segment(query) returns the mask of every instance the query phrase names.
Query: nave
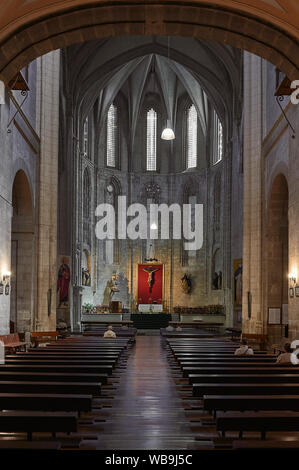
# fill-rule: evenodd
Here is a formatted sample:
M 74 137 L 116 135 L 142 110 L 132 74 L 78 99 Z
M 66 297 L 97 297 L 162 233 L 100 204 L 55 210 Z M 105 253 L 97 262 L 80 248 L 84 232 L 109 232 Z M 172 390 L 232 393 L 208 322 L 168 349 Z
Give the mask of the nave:
M 174 337 L 140 335 L 133 339 L 121 338 L 109 339 L 96 336 L 76 335 L 54 341 L 42 347 L 29 348 L 26 352 L 5 355 L 5 364 L 0 365 L 0 449 L 90 450 L 118 451 L 125 450 L 185 450 L 234 452 L 241 449 L 299 448 L 299 368 L 291 362 L 277 364 L 278 351 L 262 350 L 256 347 L 252 356 L 236 356 L 235 351 L 240 345 L 226 337 L 208 335 L 185 335 Z
M 161 346 L 160 336 L 137 336 L 135 344 L 128 359 L 126 370 L 121 373 L 115 396 L 110 400 L 112 408 L 104 408 L 103 413 L 106 417 L 106 421 L 102 427 L 97 445 L 97 449 L 117 449 L 121 450 L 140 449 L 187 449 L 194 440 L 188 420 L 185 415 L 182 400 L 176 387 L 167 359 L 167 353 Z

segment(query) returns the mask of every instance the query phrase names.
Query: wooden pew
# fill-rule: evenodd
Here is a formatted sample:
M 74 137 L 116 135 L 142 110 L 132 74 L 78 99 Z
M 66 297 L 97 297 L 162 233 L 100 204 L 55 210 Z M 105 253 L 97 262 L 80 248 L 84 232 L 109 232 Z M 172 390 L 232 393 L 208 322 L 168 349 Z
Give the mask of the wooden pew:
M 46 358 L 38 359 L 24 359 L 26 358 L 18 359 L 10 359 L 12 358 L 4 360 L 7 365 L 16 365 L 21 363 L 31 365 L 41 365 L 45 364 L 46 365 L 50 364 L 57 365 L 90 365 L 99 366 L 106 365 L 110 366 L 114 368 L 116 364 L 116 360 L 102 359 L 104 360 L 94 359 L 50 359 Z
M 236 440 L 232 442 L 232 447 L 234 451 L 263 450 L 267 450 L 271 451 L 271 455 L 273 455 L 273 451 L 292 449 L 297 450 L 299 449 L 299 440 L 271 440 L 267 441 L 255 440 Z
M 289 384 L 291 383 L 279 383 L 281 384 L 273 383 L 269 384 L 269 383 L 225 383 L 197 383 L 193 385 L 193 396 L 203 397 L 203 395 L 216 395 L 214 394 L 224 395 L 283 395 L 284 393 L 290 395 L 299 395 L 299 384 L 297 383 Z
M 30 441 L 8 440 L 0 440 L 0 449 L 2 452 L 2 456 L 6 453 L 3 451 L 10 451 L 15 450 L 22 451 L 33 451 L 31 450 L 38 451 L 42 450 L 45 451 L 53 451 L 55 452 L 61 450 L 61 443 L 57 441 Z
M 205 364 L 209 366 L 209 364 L 217 364 L 221 366 L 223 364 L 228 364 L 231 366 L 241 364 L 246 364 L 246 366 L 251 366 L 251 364 L 274 364 L 276 363 L 276 357 L 270 357 L 268 358 L 264 357 L 260 358 L 256 357 L 241 357 L 233 356 L 229 358 L 210 358 L 212 359 L 206 358 L 198 358 L 193 361 L 187 361 L 183 360 L 181 363 L 181 366 L 198 365 Z
M 38 348 L 36 351 L 41 354 L 44 353 L 64 351 L 77 352 L 75 351 L 82 352 L 86 351 L 89 352 L 109 353 L 116 354 L 121 354 L 124 350 L 125 352 L 125 348 L 114 347 L 114 349 L 112 346 L 108 348 L 107 347 L 99 346 L 87 346 L 83 345 L 77 346 L 72 345 L 70 346 L 62 346 L 52 347 Z M 27 351 L 34 352 L 31 348 Z
M 280 366 L 275 364 L 269 365 L 265 366 L 259 367 L 245 367 L 242 365 L 233 368 L 225 366 L 225 367 L 220 366 L 216 367 L 183 367 L 183 377 L 187 377 L 191 374 L 232 374 L 232 372 L 235 374 L 271 374 L 287 373 L 298 374 L 299 372 L 299 367 L 295 366 L 288 365 Z
M 58 352 L 54 351 L 54 352 L 43 353 L 41 354 L 37 352 L 35 353 L 30 352 L 24 353 L 18 353 L 12 358 L 22 358 L 20 359 L 26 358 L 30 359 L 31 358 L 51 358 L 53 359 L 58 358 L 69 359 L 73 358 L 94 359 L 108 359 L 117 360 L 120 356 L 117 354 L 95 353 L 88 353 L 82 352 L 84 353 L 77 352 L 71 353 L 67 352 Z M 7 358 L 11 358 L 8 355 Z
M 270 411 L 274 410 L 283 411 L 299 411 L 299 395 L 219 395 L 204 395 L 203 400 L 203 405 L 205 410 L 217 412 L 218 411 Z
M 18 381 L 49 382 L 91 382 L 95 383 L 97 382 L 103 385 L 107 384 L 108 380 L 108 374 L 90 374 L 82 373 L 74 374 L 76 373 L 42 372 L 11 372 L 0 372 L 0 381 Z
M 200 357 L 205 358 L 222 357 L 226 358 L 227 357 L 235 357 L 233 352 L 216 353 L 214 352 L 196 352 L 198 351 L 190 352 L 181 352 L 179 351 L 174 354 L 175 357 L 179 357 L 188 359 L 189 358 L 191 359 Z M 277 358 L 277 355 L 273 354 L 264 353 L 260 351 L 256 353 L 255 353 L 254 357 L 259 357 L 257 358 L 266 357 L 273 357 Z M 236 356 L 239 357 L 241 356 Z
M 187 358 L 179 356 L 176 357 L 177 362 L 182 365 L 195 364 L 199 363 L 204 361 L 208 363 L 212 362 L 216 362 L 219 364 L 226 362 L 241 362 L 239 363 L 248 362 L 260 362 L 275 363 L 277 358 L 276 356 L 270 357 L 272 356 L 246 357 L 241 358 L 236 356 L 230 355 L 232 356 L 225 356 L 217 357 L 219 356 L 209 357 L 195 357 Z
M 27 343 L 25 342 L 20 341 L 18 333 L 12 333 L 14 334 L 2 335 L 0 337 L 0 342 L 1 340 L 4 344 L 5 349 L 8 349 L 14 352 L 15 351 L 20 348 L 26 348 Z
M 3 412 L 0 412 L 0 432 L 15 432 L 27 433 L 28 440 L 32 440 L 32 436 L 33 432 L 44 432 L 51 433 L 55 436 L 57 432 L 69 433 L 73 432 L 77 432 L 77 418 L 75 413 L 51 412 L 18 411 L 17 411 L 7 411 Z M 7 448 L 4 444 L 0 449 Z M 23 449 L 23 446 L 18 447 Z
M 47 331 L 43 332 L 32 332 L 31 335 L 31 340 L 33 344 L 34 342 L 35 347 L 38 347 L 39 344 L 53 341 L 56 341 L 59 335 L 59 332 L 57 331 Z
M 51 394 L 36 394 L 14 393 L 0 393 L 0 409 L 3 410 L 51 411 L 80 412 L 87 412 L 91 411 L 92 403 L 92 395 Z
M 190 384 L 205 383 L 270 383 L 299 383 L 299 374 L 287 374 L 283 373 L 283 374 L 237 374 L 189 374 L 189 380 Z
M 261 432 L 261 437 L 264 441 L 267 431 L 276 432 L 294 431 L 298 432 L 299 426 L 299 412 L 281 411 L 257 411 L 259 412 L 249 411 L 244 412 L 236 411 L 231 411 L 227 412 L 218 412 L 216 423 L 216 430 L 221 432 L 223 438 L 225 435 L 225 431 L 239 431 L 239 438 L 242 438 L 244 431 L 250 431 Z
M 99 397 L 101 393 L 101 384 L 96 382 L 95 383 L 89 382 L 47 382 L 27 381 L 13 380 L 11 381 L 0 381 L 0 393 L 15 393 L 52 394 L 91 395 L 97 397 Z
M 24 364 L 20 360 L 18 364 L 8 364 L 0 365 L 0 371 L 6 371 L 13 372 L 11 371 L 28 372 L 47 372 L 86 373 L 104 373 L 112 376 L 113 367 L 109 365 L 72 365 L 68 364 L 64 365 L 50 364 L 32 364 L 34 365 Z

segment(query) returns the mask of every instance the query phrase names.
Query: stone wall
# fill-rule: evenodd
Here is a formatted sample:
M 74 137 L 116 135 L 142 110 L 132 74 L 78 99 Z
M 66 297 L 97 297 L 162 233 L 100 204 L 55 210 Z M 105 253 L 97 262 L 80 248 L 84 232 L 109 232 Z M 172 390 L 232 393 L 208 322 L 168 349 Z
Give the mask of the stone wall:
M 276 88 L 276 70 L 272 65 L 253 55 L 245 53 L 244 72 L 245 82 L 244 93 L 245 127 L 244 178 L 244 262 L 243 323 L 245 331 L 255 333 L 268 333 L 270 342 L 278 342 L 284 334 L 283 326 L 276 327 L 268 325 L 268 307 L 275 303 L 276 291 L 271 297 L 272 281 L 278 280 L 267 271 L 273 270 L 273 257 L 278 259 L 277 244 L 271 245 L 271 236 L 284 229 L 282 221 L 288 218 L 288 266 L 284 265 L 279 288 L 284 292 L 282 301 L 289 304 L 289 335 L 292 340 L 298 333 L 298 297 L 290 298 L 286 293 L 286 279 L 289 272 L 297 273 L 299 260 L 298 255 L 298 182 L 299 172 L 297 136 L 299 124 L 298 107 L 291 104 L 287 96 L 282 105 L 296 132 L 296 139 L 279 108 L 274 95 Z M 282 217 L 276 221 L 277 226 L 267 235 L 267 227 L 271 214 L 271 196 L 276 178 L 281 176 L 285 178 L 288 188 L 288 204 Z M 251 318 L 248 317 L 247 291 L 251 292 L 252 300 Z M 283 195 L 283 189 L 274 194 L 276 207 Z M 278 262 L 275 269 L 279 270 L 281 266 Z

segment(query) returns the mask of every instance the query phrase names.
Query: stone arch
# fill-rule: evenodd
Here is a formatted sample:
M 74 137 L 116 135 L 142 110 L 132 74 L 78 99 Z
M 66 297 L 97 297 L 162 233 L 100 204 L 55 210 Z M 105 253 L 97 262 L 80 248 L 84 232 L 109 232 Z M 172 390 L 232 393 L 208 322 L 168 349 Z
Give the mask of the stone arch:
M 92 0 L 87 3 L 83 0 L 61 2 L 50 0 L 23 2 L 16 9 L 15 0 L 6 2 L 0 23 L 0 78 L 7 82 L 21 69 L 32 60 L 50 51 L 70 45 L 101 37 L 130 34 L 139 35 L 168 35 L 191 36 L 224 42 L 232 46 L 247 50 L 268 60 L 286 73 L 291 79 L 295 79 L 298 73 L 298 57 L 299 53 L 298 34 L 298 5 L 291 0 L 285 1 L 282 8 L 278 0 L 264 2 L 257 7 L 255 0 L 240 0 L 236 3 L 231 0 L 224 0 L 222 7 L 217 0 L 206 0 L 185 4 L 181 2 L 147 3 L 143 0 L 137 4 L 104 4 L 98 0 Z
M 29 186 L 31 197 L 32 203 L 34 206 L 34 196 L 32 180 L 31 179 L 29 170 L 25 162 L 22 158 L 18 158 L 14 164 L 12 172 L 11 185 L 12 191 L 16 176 L 17 175 L 19 171 L 22 171 L 25 175 Z
M 269 182 L 267 190 L 267 204 L 268 206 L 270 200 L 274 182 L 276 179 L 278 175 L 283 175 L 286 181 L 288 181 L 288 174 L 289 172 L 287 164 L 285 162 L 281 161 L 273 168 L 269 179 Z
M 34 265 L 33 261 L 34 253 L 34 229 L 33 210 L 32 195 L 29 180 L 23 169 L 17 171 L 12 186 L 12 204 L 13 210 L 12 219 L 11 242 L 11 288 L 10 319 L 11 331 L 16 331 L 20 332 L 31 331 L 33 326 L 33 317 L 34 299 L 33 295 Z

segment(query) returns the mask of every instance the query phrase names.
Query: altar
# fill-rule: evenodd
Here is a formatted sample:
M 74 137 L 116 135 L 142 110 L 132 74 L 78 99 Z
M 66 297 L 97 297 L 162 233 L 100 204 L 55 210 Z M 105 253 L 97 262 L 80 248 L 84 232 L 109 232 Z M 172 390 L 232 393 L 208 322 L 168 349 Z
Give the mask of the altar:
M 138 311 L 141 313 L 161 313 L 163 310 L 163 305 L 161 304 L 139 304 L 138 307 Z

